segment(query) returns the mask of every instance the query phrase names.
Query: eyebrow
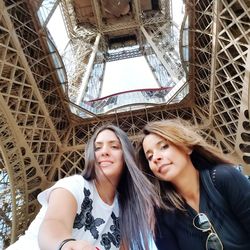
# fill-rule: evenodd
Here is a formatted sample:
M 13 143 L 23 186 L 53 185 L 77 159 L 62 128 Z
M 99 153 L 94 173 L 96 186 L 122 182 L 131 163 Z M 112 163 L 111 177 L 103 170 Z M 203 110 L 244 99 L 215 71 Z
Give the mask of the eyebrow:
M 115 143 L 119 143 L 120 145 L 120 141 L 118 140 L 111 140 L 107 142 L 110 144 Z M 95 144 L 103 144 L 103 141 L 96 141 Z

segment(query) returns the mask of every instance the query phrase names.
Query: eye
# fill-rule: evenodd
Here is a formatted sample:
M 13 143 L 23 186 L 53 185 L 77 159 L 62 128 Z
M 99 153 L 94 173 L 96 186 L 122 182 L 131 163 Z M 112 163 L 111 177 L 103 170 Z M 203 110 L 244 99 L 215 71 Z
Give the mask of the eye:
M 120 149 L 120 145 L 117 145 L 115 144 L 110 147 L 113 149 Z
M 148 155 L 147 158 L 148 161 L 151 161 L 153 157 L 153 155 Z
M 101 147 L 99 146 L 95 146 L 94 150 L 97 151 L 101 149 Z
M 161 150 L 162 148 L 163 150 L 168 148 L 169 146 L 169 144 L 164 144 L 161 146 Z

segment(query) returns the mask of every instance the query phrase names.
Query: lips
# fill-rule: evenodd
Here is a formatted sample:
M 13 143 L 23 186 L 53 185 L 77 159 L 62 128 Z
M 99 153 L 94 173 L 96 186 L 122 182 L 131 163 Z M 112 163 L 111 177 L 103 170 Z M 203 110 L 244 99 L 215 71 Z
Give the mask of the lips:
M 109 160 L 102 160 L 104 161 L 100 161 L 99 164 L 100 167 L 106 167 L 111 165 L 112 163 L 113 165 L 113 162 Z
M 165 169 L 170 165 L 168 164 L 162 164 L 164 165 L 160 165 L 159 169 L 158 167 L 158 172 L 161 173 L 165 170 L 163 169 Z

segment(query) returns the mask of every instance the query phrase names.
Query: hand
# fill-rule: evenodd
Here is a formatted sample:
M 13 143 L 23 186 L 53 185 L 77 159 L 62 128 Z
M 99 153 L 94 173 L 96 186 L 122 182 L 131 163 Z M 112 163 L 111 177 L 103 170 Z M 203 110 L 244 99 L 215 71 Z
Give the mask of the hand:
M 83 240 L 77 240 L 75 241 L 69 241 L 63 245 L 62 249 L 60 250 L 95 250 L 99 249 L 88 242 Z

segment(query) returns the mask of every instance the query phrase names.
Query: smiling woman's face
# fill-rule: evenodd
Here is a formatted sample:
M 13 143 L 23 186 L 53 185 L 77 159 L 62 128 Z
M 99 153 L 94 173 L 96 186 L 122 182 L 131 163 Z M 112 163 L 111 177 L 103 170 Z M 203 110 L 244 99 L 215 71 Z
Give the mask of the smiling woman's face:
M 186 167 L 190 162 L 190 157 L 188 153 L 176 146 L 172 143 L 161 137 L 155 134 L 150 134 L 145 136 L 143 143 L 143 148 L 146 157 L 149 163 L 149 167 L 156 177 L 162 180 L 169 181 L 174 183 L 177 178 L 185 171 Z
M 101 170 L 101 174 L 106 176 L 110 180 L 114 181 L 116 183 L 118 182 L 122 173 L 124 164 L 123 152 L 120 141 L 119 140 L 113 131 L 106 129 L 99 133 L 95 141 L 95 153 L 96 165 L 97 169 Z

